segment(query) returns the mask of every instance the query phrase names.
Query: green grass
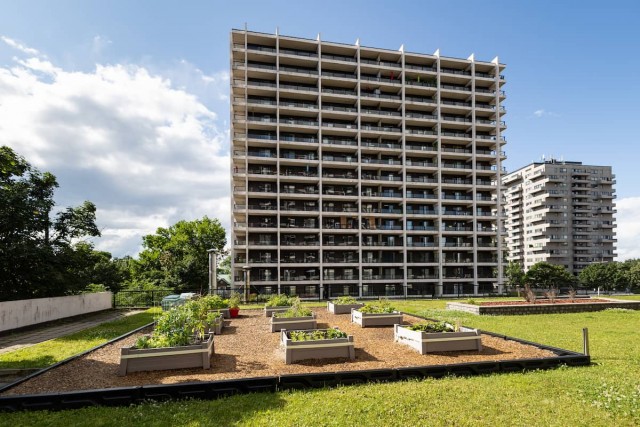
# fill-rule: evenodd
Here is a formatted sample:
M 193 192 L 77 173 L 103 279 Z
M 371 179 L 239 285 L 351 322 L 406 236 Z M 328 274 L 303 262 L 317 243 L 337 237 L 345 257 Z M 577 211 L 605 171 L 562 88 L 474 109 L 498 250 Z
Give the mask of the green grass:
M 0 369 L 42 368 L 56 363 L 74 355 L 81 353 L 130 331 L 153 321 L 153 316 L 161 310 L 157 309 L 150 309 L 142 313 L 134 314 L 118 320 L 106 323 L 62 337 L 11 352 L 0 355 Z
M 589 327 L 593 366 L 473 377 L 451 377 L 443 379 L 342 387 L 328 389 L 235 396 L 214 401 L 189 401 L 146 404 L 121 408 L 88 408 L 70 411 L 4 414 L 0 425 L 63 426 L 75 425 L 110 426 L 134 425 L 145 426 L 196 426 L 219 425 L 274 426 L 407 426 L 411 425 L 500 426 L 640 426 L 640 336 L 637 331 L 640 320 L 640 311 L 616 310 L 558 315 L 506 316 L 475 316 L 458 312 L 444 312 L 445 301 L 397 301 L 397 308 L 427 316 L 454 321 L 461 318 L 462 324 L 578 351 L 582 349 L 581 332 L 583 327 Z

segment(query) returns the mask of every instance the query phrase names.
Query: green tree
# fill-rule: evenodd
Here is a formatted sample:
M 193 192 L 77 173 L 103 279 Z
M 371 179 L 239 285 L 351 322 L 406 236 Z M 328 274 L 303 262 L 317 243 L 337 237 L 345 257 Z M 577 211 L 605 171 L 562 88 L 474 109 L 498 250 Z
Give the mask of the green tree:
M 626 286 L 626 278 L 624 273 L 624 269 L 618 262 L 610 262 L 606 263 L 594 263 L 587 266 L 580 272 L 578 277 L 581 284 L 589 288 L 597 288 L 599 287 L 607 291 L 610 291 L 618 289 L 624 289 Z
M 535 287 L 544 288 L 548 289 L 572 286 L 575 282 L 574 276 L 569 273 L 565 267 L 544 262 L 538 262 L 531 267 L 527 272 L 525 276 L 526 282 Z
M 640 289 L 640 259 L 629 259 L 620 264 L 620 269 L 621 273 L 624 277 L 625 282 L 625 286 L 636 290 Z
M 510 260 L 505 269 L 505 275 L 508 281 L 508 286 L 515 288 L 524 286 L 525 282 L 525 273 L 521 264 Z
M 34 168 L 22 157 L 9 148 L 3 145 L 0 149 L 0 300 L 7 300 L 62 295 L 75 290 L 74 261 L 75 250 L 73 242 L 82 238 L 99 236 L 100 233 L 95 223 L 96 206 L 89 202 L 85 202 L 79 207 L 69 207 L 57 213 L 52 220 L 51 213 L 55 205 L 53 197 L 55 190 L 58 186 L 55 176 L 47 172 L 43 173 Z
M 139 259 L 132 268 L 132 277 L 134 286 L 145 287 L 151 282 L 155 286 L 183 290 L 205 289 L 208 282 L 208 249 L 216 249 L 221 252 L 226 244 L 225 230 L 217 219 L 211 219 L 205 216 L 202 220 L 180 221 L 168 228 L 158 228 L 155 234 L 143 236 L 143 251 L 139 254 Z

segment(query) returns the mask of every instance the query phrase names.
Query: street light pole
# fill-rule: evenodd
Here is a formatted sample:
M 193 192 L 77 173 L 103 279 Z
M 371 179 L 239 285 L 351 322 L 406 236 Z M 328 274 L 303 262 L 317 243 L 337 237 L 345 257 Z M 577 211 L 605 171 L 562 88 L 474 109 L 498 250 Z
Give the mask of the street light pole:
M 242 268 L 245 274 L 245 278 L 244 297 L 244 302 L 247 303 L 249 298 L 248 297 L 249 293 L 250 279 L 250 271 L 251 267 L 247 265 L 246 265 L 242 267 Z
M 208 291 L 209 295 L 212 295 L 214 289 L 217 289 L 217 257 L 218 253 L 217 249 L 208 249 L 209 271 L 209 276 Z

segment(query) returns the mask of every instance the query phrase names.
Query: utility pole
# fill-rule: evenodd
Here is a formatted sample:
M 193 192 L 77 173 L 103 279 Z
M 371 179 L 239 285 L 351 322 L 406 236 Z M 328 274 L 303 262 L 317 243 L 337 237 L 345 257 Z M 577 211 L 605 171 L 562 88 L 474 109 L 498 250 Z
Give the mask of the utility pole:
M 208 291 L 209 295 L 213 294 L 214 289 L 217 289 L 217 257 L 218 253 L 217 249 L 207 249 L 209 264 L 209 276 Z

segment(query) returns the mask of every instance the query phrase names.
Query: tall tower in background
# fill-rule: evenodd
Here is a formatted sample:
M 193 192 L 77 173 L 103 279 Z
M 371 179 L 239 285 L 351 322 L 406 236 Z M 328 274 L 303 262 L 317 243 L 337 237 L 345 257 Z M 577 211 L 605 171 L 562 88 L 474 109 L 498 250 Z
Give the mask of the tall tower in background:
M 250 270 L 251 284 L 262 293 L 284 293 L 313 298 L 350 294 L 361 297 L 393 296 L 472 295 L 499 291 L 502 284 L 501 182 L 503 177 L 505 114 L 504 67 L 497 58 L 490 62 L 440 56 L 438 51 L 432 55 L 344 44 L 238 30 L 231 31 L 231 138 L 233 277 L 234 286 L 244 285 L 244 270 Z
M 584 165 L 580 162 L 550 160 L 535 162 L 506 175 L 503 179 L 505 202 L 508 260 L 520 263 L 526 270 L 534 264 L 542 261 L 564 266 L 571 272 L 576 275 L 589 264 L 595 262 L 612 262 L 615 256 L 615 177 L 610 166 Z

